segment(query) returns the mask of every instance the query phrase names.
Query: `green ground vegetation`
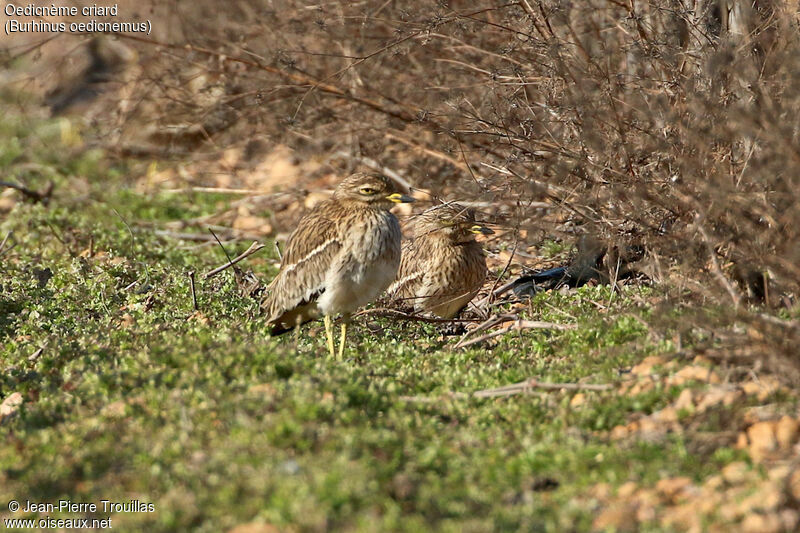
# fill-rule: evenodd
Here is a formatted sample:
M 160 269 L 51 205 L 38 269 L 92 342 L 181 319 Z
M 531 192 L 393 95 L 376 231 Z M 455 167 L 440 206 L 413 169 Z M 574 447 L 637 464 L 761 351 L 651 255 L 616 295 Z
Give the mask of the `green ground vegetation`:
M 570 406 L 574 392 L 550 391 L 498 399 L 447 399 L 446 394 L 503 386 L 532 376 L 542 381 L 613 383 L 627 369 L 648 355 L 670 352 L 670 343 L 653 337 L 645 325 L 651 311 L 646 303 L 656 289 L 633 284 L 614 296 L 606 286 L 539 295 L 532 300 L 524 317 L 578 325 L 573 331 L 534 330 L 510 333 L 494 343 L 453 350 L 457 338 L 443 336 L 434 325 L 369 317 L 356 323 L 344 361 L 327 358 L 321 323 L 306 326 L 297 341 L 290 335 L 271 339 L 256 302 L 240 295 L 231 270 L 205 281 L 201 274 L 225 261 L 219 245 L 182 241 L 156 234 L 158 223 L 210 214 L 232 199 L 208 194 L 141 194 L 130 184 L 131 169 L 83 146 L 64 122 L 6 117 L 0 121 L 0 165 L 3 175 L 37 188 L 52 180 L 56 186 L 49 204 L 19 202 L 0 224 L 0 239 L 12 231 L 15 246 L 0 257 L 0 399 L 19 391 L 25 400 L 17 414 L 0 425 L 0 500 L 144 501 L 155 504 L 155 513 L 113 514 L 115 529 L 157 531 L 220 531 L 251 520 L 304 530 L 486 531 L 491 530 L 565 531 L 590 529 L 594 510 L 585 490 L 601 481 L 615 487 L 631 479 L 646 485 L 673 474 L 701 479 L 742 454 L 727 447 L 709 455 L 690 448 L 683 434 L 657 441 L 612 442 L 606 431 L 637 413 L 649 413 L 666 404 L 681 391 L 675 388 L 630 396 L 590 391 L 581 406 Z M 271 244 L 245 264 L 266 281 L 277 271 Z M 196 271 L 199 313 L 192 308 L 188 271 Z M 249 242 L 226 245 L 230 254 L 242 251 Z

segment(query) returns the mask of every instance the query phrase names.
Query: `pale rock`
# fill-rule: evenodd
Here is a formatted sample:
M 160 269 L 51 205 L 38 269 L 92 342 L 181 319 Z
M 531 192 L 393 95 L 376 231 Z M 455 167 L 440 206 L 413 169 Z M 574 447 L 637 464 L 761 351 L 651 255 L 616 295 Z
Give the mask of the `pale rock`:
M 608 500 L 611 494 L 611 486 L 607 483 L 602 482 L 590 487 L 589 492 L 592 497 L 602 501 Z
M 798 511 L 791 509 L 784 509 L 779 512 L 779 517 L 784 531 L 797 531 L 800 526 L 800 514 Z
M 791 467 L 788 465 L 781 465 L 769 469 L 767 473 L 768 479 L 774 482 L 783 482 L 788 478 L 792 471 Z
M 677 422 L 678 418 L 678 413 L 676 409 L 672 406 L 668 406 L 656 412 L 651 415 L 653 419 L 666 423 Z
M 781 488 L 775 483 L 768 481 L 760 484 L 754 492 L 740 501 L 739 505 L 742 507 L 742 515 L 752 510 L 765 511 L 772 511 L 778 508 L 783 499 L 783 494 Z
M 617 497 L 621 499 L 626 499 L 632 496 L 636 491 L 638 489 L 638 485 L 632 481 L 628 481 L 620 486 L 617 490 Z
M 638 376 L 645 376 L 651 374 L 654 367 L 658 366 L 662 366 L 666 363 L 665 359 L 659 356 L 648 356 L 643 361 L 636 365 L 631 369 L 631 373 Z
M 611 439 L 617 440 L 622 439 L 628 436 L 629 432 L 627 427 L 623 425 L 619 425 L 612 428 L 610 435 Z
M 612 529 L 618 532 L 637 531 L 637 525 L 634 519 L 635 507 L 629 504 L 614 504 L 600 511 L 593 523 L 593 530 L 605 530 Z
M 713 362 L 708 358 L 704 356 L 700 355 L 697 355 L 691 362 L 695 365 L 699 365 L 712 366 Z
M 10 195 L 0 195 L 0 212 L 7 212 L 12 210 L 16 206 L 17 202 L 15 198 Z
M 798 421 L 788 416 L 784 416 L 776 423 L 775 430 L 775 436 L 780 449 L 786 451 L 790 450 L 793 444 L 797 441 L 800 430 L 800 425 Z
M 735 448 L 740 449 L 746 449 L 748 446 L 748 441 L 746 432 L 740 432 L 737 438 L 737 442 L 736 443 Z
M 628 390 L 627 394 L 630 396 L 636 396 L 648 392 L 654 388 L 653 381 L 649 380 L 643 380 L 636 383 Z
M 251 523 L 240 524 L 229 529 L 227 533 L 280 533 L 281 530 L 277 527 L 273 525 L 264 523 L 251 522 Z
M 679 499 L 682 494 L 693 488 L 692 481 L 687 477 L 676 477 L 659 480 L 656 484 L 656 490 L 662 498 L 674 502 Z
M 774 514 L 763 515 L 754 513 L 746 515 L 741 524 L 741 529 L 742 533 L 781 533 L 783 530 L 779 516 Z
M 800 467 L 797 467 L 789 476 L 787 482 L 787 487 L 789 495 L 793 498 L 796 503 L 800 503 Z
M 710 514 L 715 513 L 722 500 L 722 495 L 719 493 L 714 492 L 710 493 L 703 493 L 698 499 L 698 504 L 697 508 L 700 513 L 705 514 Z
M 686 505 L 679 506 L 668 508 L 664 513 L 662 521 L 665 525 L 675 526 L 682 531 L 695 531 L 700 526 L 701 518 L 697 510 L 694 506 Z
M 4 419 L 10 417 L 16 413 L 23 402 L 23 396 L 18 392 L 14 392 L 4 399 L 2 403 L 0 403 L 0 422 Z
M 576 393 L 572 398 L 570 402 L 570 406 L 573 407 L 578 407 L 584 404 L 586 399 L 586 395 L 583 393 Z
M 766 421 L 753 424 L 747 429 L 748 449 L 752 459 L 757 462 L 761 461 L 777 449 L 778 443 L 775 433 L 775 421 Z
M 694 409 L 693 396 L 693 391 L 689 388 L 682 390 L 674 404 L 675 409 L 680 410 L 686 410 L 691 411 Z
M 724 466 L 721 473 L 724 480 L 728 483 L 733 485 L 740 484 L 748 480 L 752 475 L 749 466 L 745 463 L 741 461 L 737 461 Z
M 748 395 L 755 395 L 759 401 L 764 401 L 771 395 L 780 389 L 780 382 L 775 378 L 770 376 L 759 379 L 759 381 L 748 382 L 741 385 L 741 389 Z
M 714 388 L 707 393 L 701 400 L 697 406 L 697 411 L 700 413 L 704 412 L 711 408 L 721 404 L 725 406 L 728 406 L 732 404 L 738 399 L 739 391 L 733 390 L 726 390 L 722 388 Z
M 640 523 L 649 522 L 653 522 L 656 518 L 656 513 L 655 506 L 651 504 L 640 504 L 636 509 L 636 521 Z
M 724 478 L 720 475 L 713 475 L 706 479 L 703 485 L 703 487 L 706 493 L 712 493 L 716 490 L 723 486 L 725 482 Z
M 266 235 L 271 234 L 273 229 L 272 226 L 267 218 L 249 215 L 250 216 L 243 216 L 241 215 L 236 217 L 232 225 L 233 229 L 245 232 L 254 232 Z
M 721 380 L 716 372 L 706 367 L 698 365 L 688 365 L 679 370 L 671 379 L 671 382 L 676 385 L 680 385 L 690 381 L 706 382 L 707 383 L 716 384 L 721 382 Z

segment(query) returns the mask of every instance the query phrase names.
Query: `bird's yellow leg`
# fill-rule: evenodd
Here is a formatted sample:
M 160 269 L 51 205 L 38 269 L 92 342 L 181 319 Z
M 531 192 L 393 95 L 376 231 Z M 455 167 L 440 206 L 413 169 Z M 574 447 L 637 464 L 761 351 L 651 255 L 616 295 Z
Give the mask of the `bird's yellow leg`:
M 295 351 L 297 351 L 299 344 L 300 325 L 298 321 L 294 329 L 294 347 Z
M 348 322 L 346 320 L 341 323 L 341 331 L 339 348 L 338 357 L 341 360 L 343 357 L 344 349 L 346 341 L 346 337 L 347 327 Z
M 326 334 L 327 345 L 329 352 L 330 357 L 335 357 L 335 351 L 333 335 L 333 326 L 331 317 L 326 315 L 324 318 L 324 322 Z

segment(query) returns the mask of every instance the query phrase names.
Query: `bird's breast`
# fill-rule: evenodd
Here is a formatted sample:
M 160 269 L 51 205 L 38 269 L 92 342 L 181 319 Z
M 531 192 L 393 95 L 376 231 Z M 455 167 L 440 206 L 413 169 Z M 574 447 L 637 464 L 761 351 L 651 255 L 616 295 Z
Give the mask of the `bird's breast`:
M 326 276 L 325 291 L 318 302 L 323 314 L 349 313 L 374 300 L 393 280 L 397 272 L 401 254 L 400 247 L 401 233 L 398 221 L 390 212 L 380 211 L 348 220 L 347 238 L 337 259 L 331 266 Z

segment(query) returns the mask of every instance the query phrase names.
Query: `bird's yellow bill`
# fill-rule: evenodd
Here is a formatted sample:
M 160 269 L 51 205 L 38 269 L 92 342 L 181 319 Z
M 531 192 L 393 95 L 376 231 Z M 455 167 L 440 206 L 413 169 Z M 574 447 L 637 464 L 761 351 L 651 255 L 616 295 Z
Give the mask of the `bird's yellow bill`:
M 495 233 L 494 231 L 487 227 L 479 225 L 473 225 L 470 229 L 471 232 L 477 234 L 490 235 Z
M 386 197 L 389 200 L 396 203 L 411 203 L 416 200 L 412 197 L 399 193 L 394 193 Z

